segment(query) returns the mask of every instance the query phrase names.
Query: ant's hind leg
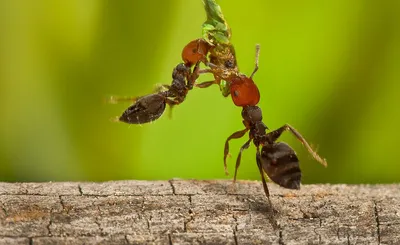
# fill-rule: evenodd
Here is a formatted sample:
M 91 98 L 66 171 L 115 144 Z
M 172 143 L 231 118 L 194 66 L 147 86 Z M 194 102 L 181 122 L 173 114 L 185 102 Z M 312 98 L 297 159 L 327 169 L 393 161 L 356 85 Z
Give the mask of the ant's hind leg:
M 134 97 L 126 96 L 110 96 L 110 97 L 105 99 L 105 102 L 111 104 L 115 104 L 123 102 L 135 102 L 139 99 L 143 97 L 143 96 Z
M 171 86 L 166 84 L 156 84 L 154 87 L 153 91 L 155 92 L 153 93 L 157 93 L 165 91 L 170 89 Z
M 284 131 L 288 131 L 292 133 L 303 145 L 308 151 L 312 156 L 313 158 L 324 166 L 326 167 L 327 165 L 326 159 L 321 158 L 316 151 L 312 149 L 312 148 L 301 134 L 294 128 L 288 124 L 285 124 L 285 125 L 267 134 L 268 139 L 272 142 L 275 142 L 281 135 Z
M 243 137 L 243 135 L 248 131 L 247 127 L 246 129 L 239 131 L 238 131 L 234 133 L 228 137 L 225 143 L 224 150 L 224 166 L 225 174 L 228 175 L 229 175 L 229 173 L 227 169 L 227 166 L 226 159 L 229 153 L 229 141 L 232 139 L 237 139 Z
M 256 157 L 257 165 L 260 173 L 263 186 L 264 191 L 267 198 L 269 202 L 272 211 L 272 204 L 270 200 L 270 196 L 268 187 L 266 183 L 265 176 L 265 174 L 264 174 L 260 158 L 261 158 L 260 153 L 257 149 Z
M 237 158 L 236 162 L 234 178 L 234 182 L 236 182 L 237 172 L 240 165 L 241 159 L 241 157 L 243 150 L 248 149 L 248 148 L 250 145 L 252 139 L 250 138 L 240 149 L 240 151 Z

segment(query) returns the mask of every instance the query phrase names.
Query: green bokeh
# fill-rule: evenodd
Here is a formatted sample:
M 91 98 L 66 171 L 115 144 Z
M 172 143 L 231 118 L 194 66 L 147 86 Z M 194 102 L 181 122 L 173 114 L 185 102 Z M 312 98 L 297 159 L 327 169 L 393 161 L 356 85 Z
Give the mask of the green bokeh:
M 118 116 L 129 104 L 110 105 L 103 102 L 110 95 L 142 95 L 151 92 L 155 83 L 170 83 L 172 69 L 179 63 L 181 50 L 191 40 L 201 37 L 201 27 L 206 17 L 201 1 L 136 1 L 132 0 L 106 1 L 21 1 L 0 1 L 0 181 L 31 181 L 147 179 L 193 178 L 204 179 L 233 177 L 223 174 L 223 142 L 232 132 L 242 129 L 241 109 L 234 106 L 230 98 L 223 98 L 217 86 L 190 91 L 186 101 L 173 109 L 171 119 L 168 112 L 154 123 L 138 126 L 112 122 L 108 119 Z M 260 69 L 254 77 L 262 96 L 259 106 L 263 109 L 264 121 L 269 128 L 274 129 L 288 123 L 296 128 L 327 158 L 329 166 L 325 169 L 312 159 L 297 141 L 288 134 L 281 138 L 298 152 L 303 172 L 303 183 L 387 183 L 400 181 L 400 167 L 397 157 L 400 135 L 397 128 L 400 123 L 400 1 L 339 0 L 335 1 L 269 1 L 261 0 L 237 1 L 220 0 L 220 5 L 232 31 L 232 42 L 235 46 L 240 70 L 247 75 L 254 69 L 255 44 L 261 44 Z M 244 152 L 238 179 L 260 179 L 255 160 L 254 146 Z M 232 174 L 238 149 L 247 139 L 232 140 L 229 168 Z M 200 81 L 206 81 L 212 77 L 204 77 Z

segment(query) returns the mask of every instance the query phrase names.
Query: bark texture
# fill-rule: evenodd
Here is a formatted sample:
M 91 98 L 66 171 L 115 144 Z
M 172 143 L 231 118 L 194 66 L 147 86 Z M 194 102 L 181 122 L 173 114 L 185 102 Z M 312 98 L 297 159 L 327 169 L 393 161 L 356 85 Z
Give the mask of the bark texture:
M 400 185 L 303 185 L 300 191 L 290 191 L 269 183 L 273 210 L 269 205 L 262 189 L 261 181 L 240 181 L 234 185 L 232 181 L 218 180 L 205 181 L 185 180 L 171 180 L 169 181 L 121 181 L 98 183 L 0 183 L 0 244 L 25 244 L 29 245 L 66 244 L 400 244 Z

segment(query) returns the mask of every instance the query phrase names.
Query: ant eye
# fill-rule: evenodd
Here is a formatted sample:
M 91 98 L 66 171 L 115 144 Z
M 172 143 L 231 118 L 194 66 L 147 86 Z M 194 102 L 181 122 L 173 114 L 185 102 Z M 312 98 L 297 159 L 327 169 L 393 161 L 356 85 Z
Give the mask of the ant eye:
M 234 96 L 237 97 L 238 97 L 240 93 L 238 92 L 240 91 L 235 90 L 234 92 Z
M 228 68 L 234 68 L 235 66 L 234 62 L 232 60 L 229 60 L 225 61 L 225 67 Z

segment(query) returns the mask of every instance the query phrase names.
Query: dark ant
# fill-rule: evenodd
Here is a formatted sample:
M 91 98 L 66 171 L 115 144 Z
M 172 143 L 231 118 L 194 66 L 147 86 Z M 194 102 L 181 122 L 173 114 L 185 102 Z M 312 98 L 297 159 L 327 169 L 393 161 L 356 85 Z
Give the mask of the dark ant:
M 200 62 L 206 62 L 205 56 L 210 48 L 209 44 L 200 40 L 194 40 L 185 46 L 182 52 L 182 59 L 185 63 L 178 64 L 174 69 L 172 75 L 173 80 L 171 85 L 161 85 L 156 88 L 156 92 L 152 94 L 140 97 L 111 97 L 109 101 L 111 103 L 116 103 L 122 101 L 133 101 L 135 103 L 125 110 L 121 116 L 115 121 L 119 121 L 131 124 L 141 124 L 153 121 L 159 118 L 165 110 L 167 104 L 172 107 L 181 103 L 184 101 L 189 90 L 193 89 L 194 84 L 200 73 Z M 191 69 L 194 65 L 193 72 L 191 72 Z
M 159 118 L 165 110 L 167 104 L 172 107 L 181 103 L 185 100 L 187 92 L 192 89 L 196 79 L 198 78 L 199 62 L 197 62 L 192 73 L 190 67 L 182 63 L 177 65 L 174 69 L 172 75 L 173 80 L 171 85 L 162 85 L 158 87 L 155 93 L 141 97 L 131 98 L 111 98 L 111 102 L 116 102 L 124 100 L 134 101 L 135 103 L 125 110 L 122 115 L 117 120 L 123 122 L 130 124 L 141 124 L 153 121 Z

